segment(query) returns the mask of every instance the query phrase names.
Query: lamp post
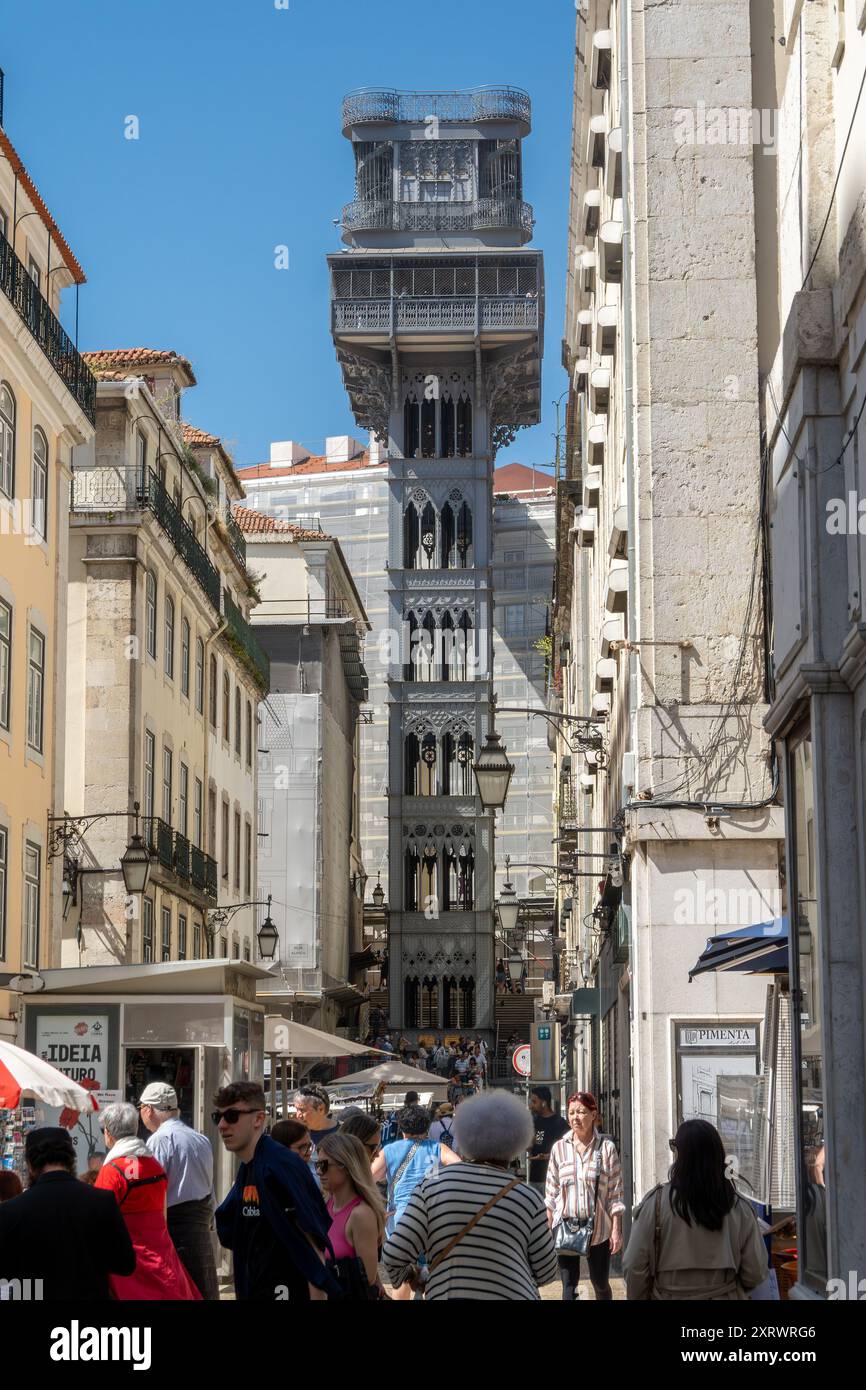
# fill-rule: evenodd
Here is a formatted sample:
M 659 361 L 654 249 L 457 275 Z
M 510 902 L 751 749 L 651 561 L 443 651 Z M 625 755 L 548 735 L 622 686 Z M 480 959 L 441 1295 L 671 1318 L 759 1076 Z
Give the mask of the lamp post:
M 497 904 L 501 929 L 507 937 L 516 930 L 520 911 L 520 902 L 510 880 L 510 858 L 506 855 L 506 872 L 509 877 L 500 893 Z
M 479 797 L 485 809 L 494 810 L 503 808 L 507 797 L 510 781 L 515 769 L 513 764 L 509 762 L 506 748 L 501 745 L 501 736 L 491 728 L 486 737 L 485 745 L 473 766 L 473 772 Z
M 270 915 L 270 910 L 272 895 L 269 894 L 267 900 L 267 914 L 257 934 L 260 957 L 262 960 L 273 961 L 279 942 L 279 933 Z

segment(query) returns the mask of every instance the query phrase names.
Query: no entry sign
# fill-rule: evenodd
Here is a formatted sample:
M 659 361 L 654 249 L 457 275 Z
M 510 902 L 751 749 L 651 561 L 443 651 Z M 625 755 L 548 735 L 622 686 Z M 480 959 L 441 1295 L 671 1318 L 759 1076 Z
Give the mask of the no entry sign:
M 525 1044 L 515 1049 L 512 1058 L 512 1063 L 515 1070 L 519 1074 L 524 1077 L 529 1077 L 531 1070 L 531 1048 L 529 1044 Z

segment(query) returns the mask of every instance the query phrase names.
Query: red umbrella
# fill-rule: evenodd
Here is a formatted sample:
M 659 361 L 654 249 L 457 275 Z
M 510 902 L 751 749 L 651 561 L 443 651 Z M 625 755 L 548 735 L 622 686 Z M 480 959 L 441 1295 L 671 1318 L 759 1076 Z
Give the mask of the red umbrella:
M 22 1099 L 35 1098 L 49 1105 L 82 1111 L 99 1108 L 96 1099 L 81 1085 L 73 1081 L 48 1062 L 32 1053 L 0 1039 L 0 1108 L 13 1109 L 18 1107 Z

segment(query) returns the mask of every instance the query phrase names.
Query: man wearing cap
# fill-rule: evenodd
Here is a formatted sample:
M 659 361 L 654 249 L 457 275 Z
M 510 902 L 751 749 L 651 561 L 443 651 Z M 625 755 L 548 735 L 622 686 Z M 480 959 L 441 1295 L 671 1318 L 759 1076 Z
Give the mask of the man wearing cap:
M 146 1086 L 139 1100 L 142 1123 L 151 1134 L 146 1146 L 166 1171 L 168 1178 L 167 1201 L 167 1218 L 169 1233 L 183 1263 L 204 1299 L 218 1301 L 219 1293 L 212 1236 L 214 1204 L 213 1189 L 213 1151 L 209 1140 L 184 1123 L 180 1117 L 177 1096 L 173 1087 L 163 1082 L 155 1082 Z

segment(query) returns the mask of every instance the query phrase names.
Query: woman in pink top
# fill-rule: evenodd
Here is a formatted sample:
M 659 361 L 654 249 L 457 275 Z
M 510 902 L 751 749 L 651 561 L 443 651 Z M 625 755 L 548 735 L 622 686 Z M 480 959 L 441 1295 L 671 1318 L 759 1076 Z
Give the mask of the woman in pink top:
M 328 1135 L 317 1146 L 316 1167 L 331 1220 L 329 1237 L 347 1297 L 364 1297 L 360 1290 L 365 1281 L 359 1277 L 361 1267 L 367 1284 L 381 1297 L 383 1292 L 378 1273 L 378 1255 L 384 1232 L 385 1218 L 383 1202 L 370 1173 L 370 1164 L 361 1141 L 353 1135 L 337 1133 Z

